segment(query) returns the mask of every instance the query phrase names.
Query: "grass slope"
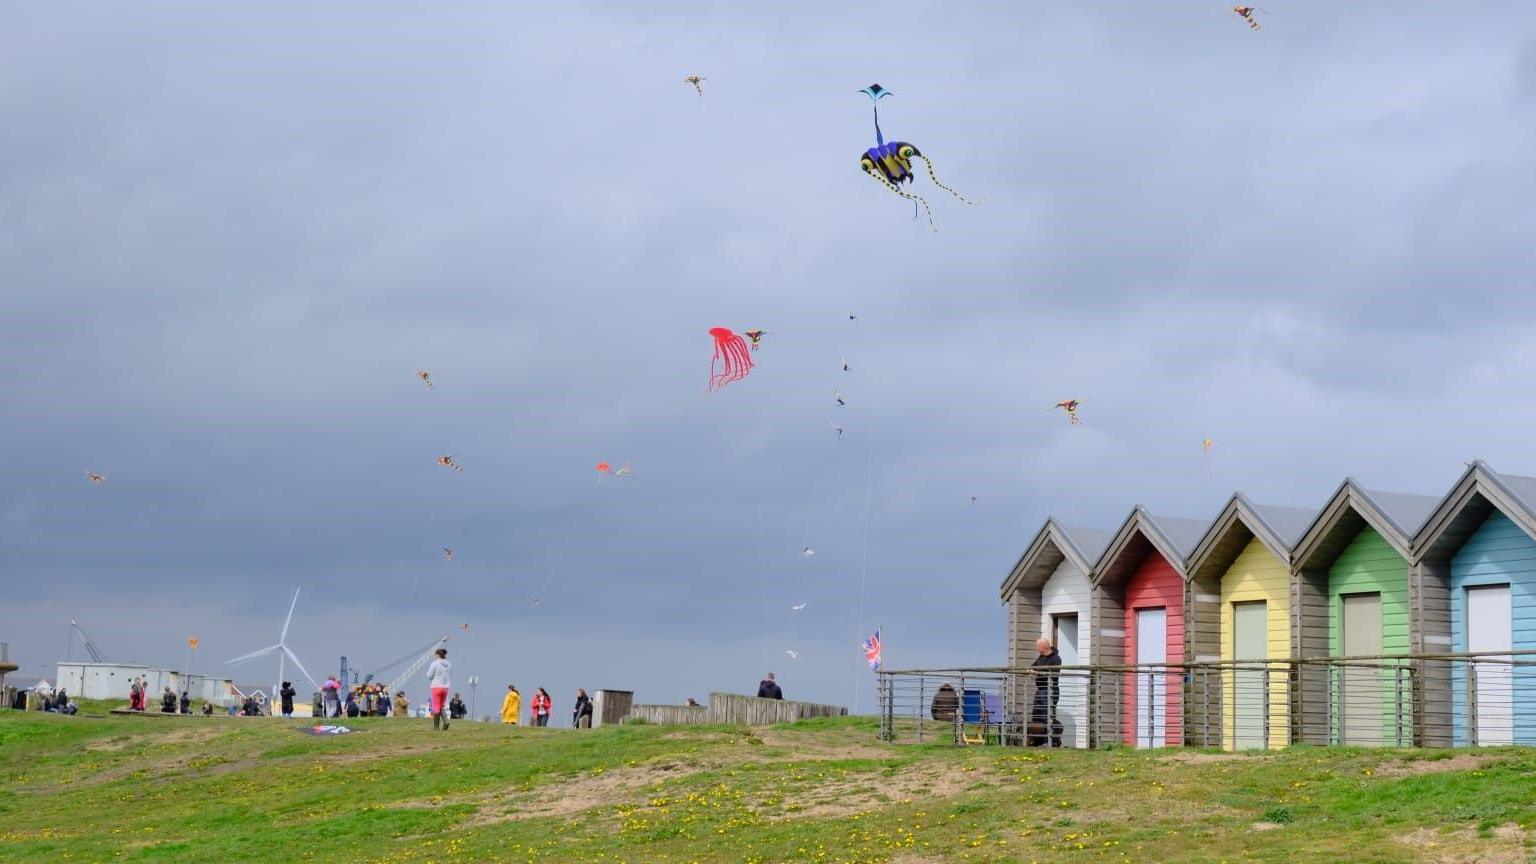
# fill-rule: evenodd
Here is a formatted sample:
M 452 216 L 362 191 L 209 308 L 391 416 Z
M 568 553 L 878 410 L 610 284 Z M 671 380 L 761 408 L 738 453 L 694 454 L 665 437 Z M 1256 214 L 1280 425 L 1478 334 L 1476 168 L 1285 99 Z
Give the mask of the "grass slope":
M 460 723 L 439 735 L 423 720 L 349 720 L 358 733 L 333 739 L 300 735 L 292 722 L 219 718 L 71 718 L 0 711 L 0 859 L 22 861 L 342 860 L 352 862 L 544 861 L 621 862 L 1129 862 L 1536 861 L 1536 750 L 1386 751 L 1299 748 L 1279 753 L 1236 755 L 1187 751 L 1066 751 L 878 745 L 873 721 L 856 718 L 763 729 L 626 727 L 580 732 Z

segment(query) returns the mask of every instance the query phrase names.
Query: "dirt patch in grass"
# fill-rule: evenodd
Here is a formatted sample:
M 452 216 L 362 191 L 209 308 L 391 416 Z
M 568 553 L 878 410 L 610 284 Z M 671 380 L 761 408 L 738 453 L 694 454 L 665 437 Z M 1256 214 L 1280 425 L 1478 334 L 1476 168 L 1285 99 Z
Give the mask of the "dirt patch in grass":
M 141 745 L 168 746 L 201 742 L 221 736 L 225 730 L 208 726 L 203 726 L 167 732 L 128 734 L 111 739 L 96 741 L 86 745 L 85 750 L 95 752 L 116 752 Z
M 1536 834 L 1513 824 L 1507 824 L 1494 829 L 1486 838 L 1470 827 L 1452 831 L 1422 828 L 1395 837 L 1395 841 L 1420 851 L 1422 861 L 1438 864 L 1526 864 L 1533 859 L 1528 845 Z
M 801 759 L 887 759 L 898 758 L 901 754 L 893 749 L 868 743 L 868 736 L 851 737 L 847 740 L 824 740 L 802 733 L 778 730 L 764 729 L 758 733 L 759 739 L 767 746 L 794 750 L 797 762 Z
M 513 789 L 486 792 L 466 798 L 458 798 L 421 806 L 438 806 L 467 803 L 477 805 L 477 812 L 463 824 L 467 827 L 509 821 L 545 818 L 569 818 L 585 812 L 617 805 L 631 800 L 639 793 L 664 780 L 705 770 L 705 766 L 692 764 L 687 765 L 673 760 L 662 760 L 648 765 L 583 774 L 576 778 L 564 778 L 528 791 Z
M 1373 769 L 1374 776 L 1391 778 L 1457 771 L 1469 771 L 1481 769 L 1494 760 L 1490 757 L 1478 754 L 1467 753 L 1440 759 L 1404 759 L 1381 763 Z
M 1212 753 L 1177 751 L 1168 754 L 1156 761 L 1171 762 L 1187 765 L 1212 764 L 1255 758 L 1252 754 L 1230 752 Z
M 853 814 L 890 803 L 910 800 L 926 804 L 960 795 L 982 784 L 990 785 L 1003 779 L 1002 775 L 985 770 L 965 771 L 954 770 L 934 772 L 932 765 L 919 768 L 908 768 L 889 775 L 880 775 L 878 783 L 871 783 L 871 775 L 863 773 L 818 783 L 813 794 L 784 802 L 785 815 L 792 819 L 834 818 Z

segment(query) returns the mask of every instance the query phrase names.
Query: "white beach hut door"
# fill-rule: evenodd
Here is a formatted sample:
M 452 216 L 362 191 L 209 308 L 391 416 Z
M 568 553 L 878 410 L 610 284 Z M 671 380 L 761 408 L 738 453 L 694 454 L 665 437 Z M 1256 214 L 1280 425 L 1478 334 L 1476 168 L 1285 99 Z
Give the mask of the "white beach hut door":
M 1166 676 L 1161 669 L 1138 672 L 1135 725 L 1137 747 L 1158 747 L 1166 740 Z M 1159 608 L 1137 610 L 1136 615 L 1136 664 L 1162 664 L 1166 662 L 1166 610 Z
M 1503 745 L 1513 743 L 1513 699 L 1511 668 L 1507 663 L 1489 662 L 1488 657 L 1474 663 L 1476 691 L 1476 743 L 1480 745 Z M 1509 585 L 1467 588 L 1467 616 L 1468 650 L 1472 652 L 1503 652 L 1511 650 L 1511 602 Z
M 1079 720 L 1086 715 L 1086 679 L 1078 673 L 1064 673 L 1060 683 L 1060 694 L 1057 716 L 1063 727 L 1062 740 L 1078 746 L 1086 746 L 1086 741 L 1078 743 L 1078 729 L 1086 730 Z M 1069 666 L 1081 663 L 1078 641 L 1078 616 L 1074 614 L 1058 614 L 1053 617 L 1053 641 L 1057 648 L 1063 665 Z
M 1237 668 L 1233 673 L 1234 746 L 1238 749 L 1259 748 L 1264 746 L 1264 713 L 1265 689 L 1264 672 L 1257 666 L 1250 668 Z M 1237 661 L 1266 660 L 1268 648 L 1268 614 L 1266 601 L 1233 603 L 1233 657 Z

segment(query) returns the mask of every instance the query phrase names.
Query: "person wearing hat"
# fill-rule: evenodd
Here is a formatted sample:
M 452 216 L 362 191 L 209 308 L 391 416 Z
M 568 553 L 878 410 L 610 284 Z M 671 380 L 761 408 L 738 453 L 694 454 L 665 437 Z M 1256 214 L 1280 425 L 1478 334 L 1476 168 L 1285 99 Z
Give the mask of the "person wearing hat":
M 435 651 L 437 658 L 429 666 L 427 672 L 429 680 L 430 704 L 430 713 L 433 719 L 434 729 L 446 730 L 449 725 L 449 717 L 444 713 L 451 684 L 451 665 L 447 659 L 447 649 L 440 647 Z

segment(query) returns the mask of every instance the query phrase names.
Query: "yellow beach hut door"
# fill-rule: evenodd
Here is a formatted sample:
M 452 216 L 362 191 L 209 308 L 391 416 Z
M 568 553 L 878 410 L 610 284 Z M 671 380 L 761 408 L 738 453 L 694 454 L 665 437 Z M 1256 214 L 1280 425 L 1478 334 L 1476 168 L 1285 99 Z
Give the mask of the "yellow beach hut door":
M 1510 666 L 1506 663 L 1491 662 L 1486 658 L 1473 665 L 1476 685 L 1476 743 L 1480 745 L 1501 745 L 1513 743 L 1512 679 Z M 1468 651 L 1473 652 L 1505 652 L 1511 650 L 1511 602 L 1509 585 L 1472 587 L 1467 589 L 1467 615 Z
M 1370 662 L 1347 666 L 1342 670 L 1341 695 L 1340 736 L 1344 744 L 1362 746 L 1377 746 L 1381 744 L 1384 706 L 1381 671 Z M 1380 593 L 1342 595 L 1342 655 L 1354 657 L 1379 655 L 1382 647 L 1382 607 Z
M 1259 668 L 1240 668 L 1233 671 L 1234 745 L 1237 749 L 1264 747 L 1264 672 Z M 1266 660 L 1268 648 L 1268 614 L 1266 601 L 1233 603 L 1233 658 L 1237 661 Z
M 1147 748 L 1161 746 L 1166 739 L 1166 676 L 1161 669 L 1149 669 L 1138 673 L 1136 692 L 1136 741 L 1138 747 Z M 1161 608 L 1137 610 L 1136 615 L 1136 663 L 1141 664 L 1162 664 L 1166 662 L 1166 610 Z

